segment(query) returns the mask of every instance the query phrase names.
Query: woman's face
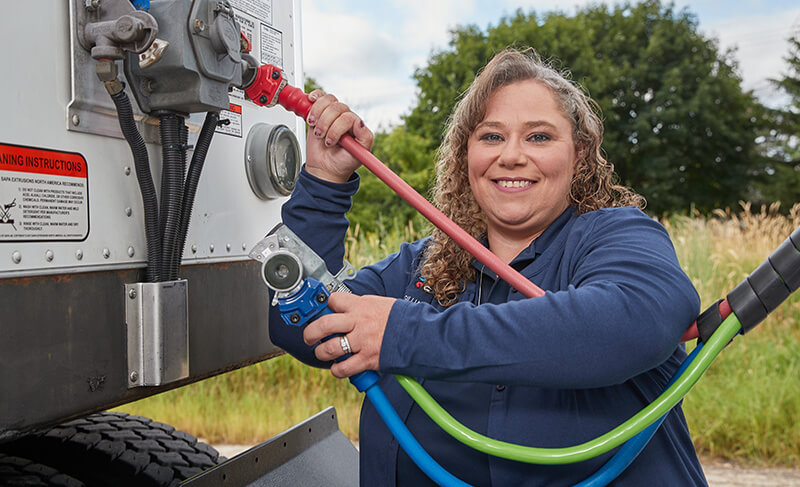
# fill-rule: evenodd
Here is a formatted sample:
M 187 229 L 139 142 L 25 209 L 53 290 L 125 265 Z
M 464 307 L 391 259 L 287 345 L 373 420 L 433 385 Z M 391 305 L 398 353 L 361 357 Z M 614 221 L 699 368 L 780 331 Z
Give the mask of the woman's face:
M 551 90 L 541 83 L 532 80 L 517 82 L 500 88 L 489 98 L 484 118 L 469 137 L 467 158 L 469 180 L 475 199 L 487 217 L 489 235 L 510 239 L 533 239 L 543 232 L 568 206 L 568 196 L 576 158 L 571 123 L 561 111 Z

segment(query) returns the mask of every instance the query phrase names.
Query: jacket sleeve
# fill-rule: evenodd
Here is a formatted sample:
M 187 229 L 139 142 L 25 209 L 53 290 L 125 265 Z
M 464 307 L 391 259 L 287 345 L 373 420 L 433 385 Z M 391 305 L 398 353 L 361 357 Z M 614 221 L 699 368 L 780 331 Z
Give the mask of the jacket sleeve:
M 344 242 L 349 223 L 344 214 L 351 208 L 352 197 L 358 189 L 359 181 L 357 174 L 350 181 L 341 184 L 325 181 L 312 176 L 303 168 L 292 196 L 282 207 L 282 221 L 324 260 L 329 271 L 334 274 L 342 268 L 345 251 Z M 401 251 L 386 258 L 376 264 L 361 269 L 353 279 L 345 283 L 357 295 L 372 294 L 391 296 L 402 296 L 404 277 L 410 271 L 416 254 L 423 243 L 418 242 L 413 244 L 403 244 Z M 316 360 L 313 347 L 306 346 L 302 339 L 303 328 L 286 325 L 281 318 L 276 306 L 269 306 L 269 335 L 272 342 L 303 362 L 312 366 L 329 368 L 331 363 Z
M 583 233 L 569 262 L 569 281 L 562 290 L 547 293 L 542 297 L 476 306 L 469 303 L 459 303 L 439 312 L 431 305 L 399 301 L 392 307 L 379 359 L 381 371 L 427 378 L 560 388 L 591 388 L 619 384 L 664 362 L 675 350 L 683 333 L 696 316 L 699 308 L 699 299 L 693 286 L 679 266 L 674 249 L 664 228 L 636 209 L 612 212 L 600 211 Z

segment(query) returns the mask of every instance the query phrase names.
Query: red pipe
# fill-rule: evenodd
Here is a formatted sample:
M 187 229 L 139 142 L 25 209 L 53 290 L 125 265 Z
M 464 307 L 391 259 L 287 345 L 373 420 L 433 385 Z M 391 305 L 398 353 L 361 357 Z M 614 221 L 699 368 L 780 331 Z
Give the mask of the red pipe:
M 430 221 L 499 276 L 522 294 L 530 298 L 543 296 L 545 292 L 503 261 L 442 213 L 373 155 L 350 136 L 345 134 L 338 143 L 349 152 L 380 179 Z M 287 85 L 279 92 L 278 103 L 288 110 L 298 115 L 305 121 L 312 105 L 305 93 L 298 88 Z M 698 337 L 696 320 L 683 336 L 681 342 L 689 341 Z M 724 320 L 731 312 L 727 301 L 723 300 L 719 307 Z

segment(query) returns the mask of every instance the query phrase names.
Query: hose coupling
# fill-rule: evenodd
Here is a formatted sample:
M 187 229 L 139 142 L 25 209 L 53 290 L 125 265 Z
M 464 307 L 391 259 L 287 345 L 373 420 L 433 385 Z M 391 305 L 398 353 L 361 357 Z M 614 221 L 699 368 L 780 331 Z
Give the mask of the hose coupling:
M 108 93 L 113 96 L 124 90 L 124 83 L 119 80 L 118 75 L 118 70 L 116 62 L 112 59 L 99 59 L 96 65 L 96 73 L 99 80 L 103 82 Z

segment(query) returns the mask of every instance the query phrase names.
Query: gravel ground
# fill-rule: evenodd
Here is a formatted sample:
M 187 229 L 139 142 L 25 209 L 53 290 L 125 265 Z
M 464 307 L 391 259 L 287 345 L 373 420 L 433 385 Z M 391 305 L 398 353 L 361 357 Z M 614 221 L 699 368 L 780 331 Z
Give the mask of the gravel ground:
M 800 469 L 772 468 L 755 468 L 739 466 L 733 463 L 715 460 L 703 460 L 703 467 L 710 487 L 800 487 Z M 212 445 L 219 451 L 220 455 L 230 458 L 247 449 L 251 446 L 243 445 Z
M 800 469 L 774 468 L 759 468 L 743 467 L 731 462 L 726 462 L 714 460 L 705 460 L 703 466 L 706 476 L 711 487 L 800 487 Z

